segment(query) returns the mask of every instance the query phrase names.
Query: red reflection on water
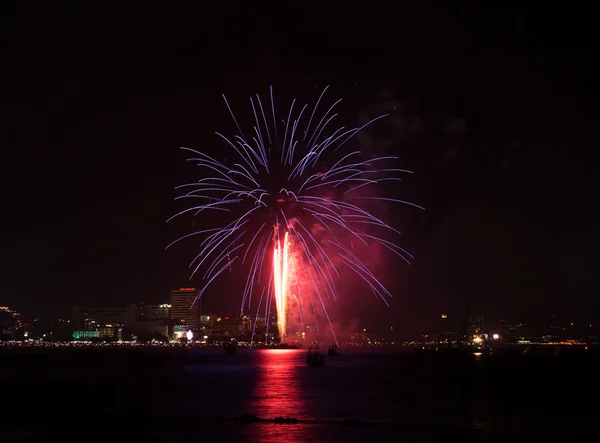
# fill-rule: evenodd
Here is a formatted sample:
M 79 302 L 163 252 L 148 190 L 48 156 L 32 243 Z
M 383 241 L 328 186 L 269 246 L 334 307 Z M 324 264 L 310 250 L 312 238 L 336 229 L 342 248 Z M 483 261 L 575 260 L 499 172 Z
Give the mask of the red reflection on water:
M 304 408 L 304 402 L 302 396 L 301 383 L 299 379 L 300 370 L 306 366 L 304 361 L 305 353 L 301 350 L 282 350 L 260 350 L 259 371 L 259 376 L 253 391 L 252 414 L 262 418 L 289 417 L 300 419 L 308 418 Z

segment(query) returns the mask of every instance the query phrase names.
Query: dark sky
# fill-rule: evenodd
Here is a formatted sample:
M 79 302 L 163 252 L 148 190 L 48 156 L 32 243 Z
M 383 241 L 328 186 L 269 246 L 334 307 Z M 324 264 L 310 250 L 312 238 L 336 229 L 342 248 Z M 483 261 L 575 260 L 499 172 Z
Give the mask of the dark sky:
M 174 212 L 173 187 L 185 181 L 181 146 L 200 147 L 218 142 L 212 132 L 231 126 L 219 94 L 225 93 L 246 112 L 247 97 L 273 85 L 283 101 L 302 91 L 329 86 L 353 105 L 344 112 L 360 117 L 392 103 L 402 110 L 398 133 L 365 134 L 375 144 L 388 140 L 414 175 L 406 185 L 411 198 L 427 207 L 427 212 L 402 211 L 406 245 L 417 258 L 411 268 L 402 270 L 393 285 L 397 295 L 394 307 L 382 313 L 381 305 L 369 307 L 373 314 L 393 318 L 424 317 L 450 303 L 467 305 L 489 317 L 534 318 L 558 313 L 583 317 L 599 312 L 596 276 L 598 240 L 597 118 L 597 85 L 594 75 L 593 24 L 589 12 L 544 7 L 511 9 L 456 7 L 417 10 L 373 1 L 353 7 L 289 1 L 293 6 L 274 6 L 277 2 L 223 2 L 195 8 L 77 8 L 75 3 L 14 4 L 3 4 L 4 141 L 0 166 L 2 242 L 0 258 L 0 305 L 7 304 L 32 315 L 61 313 L 74 303 L 117 305 L 136 301 L 163 302 L 170 288 L 186 284 L 188 256 L 163 250 L 178 234 L 163 222 Z

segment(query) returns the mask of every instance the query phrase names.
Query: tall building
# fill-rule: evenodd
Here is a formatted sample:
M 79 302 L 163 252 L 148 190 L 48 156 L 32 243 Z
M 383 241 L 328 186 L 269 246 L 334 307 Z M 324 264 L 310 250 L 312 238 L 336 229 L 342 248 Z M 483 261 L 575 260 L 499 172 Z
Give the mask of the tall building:
M 187 325 L 188 329 L 197 330 L 200 325 L 200 300 L 194 303 L 198 293 L 195 288 L 186 287 L 177 289 L 171 290 L 171 306 L 170 310 L 171 314 L 171 319 L 176 322 Z

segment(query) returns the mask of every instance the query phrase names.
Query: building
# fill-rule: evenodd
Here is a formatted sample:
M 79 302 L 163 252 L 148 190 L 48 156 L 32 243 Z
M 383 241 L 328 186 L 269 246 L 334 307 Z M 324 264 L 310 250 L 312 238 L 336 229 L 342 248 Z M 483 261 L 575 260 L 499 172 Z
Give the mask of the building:
M 4 306 L 0 306 L 0 310 L 9 314 L 16 319 L 20 318 L 21 314 L 18 312 L 9 308 L 10 307 Z
M 171 290 L 170 317 L 174 322 L 185 325 L 192 330 L 198 330 L 200 326 L 200 301 L 195 301 L 198 294 L 195 288 L 187 287 L 182 287 L 182 288 Z
M 78 340 L 88 340 L 93 338 L 95 339 L 100 338 L 99 333 L 98 331 L 74 331 L 72 335 L 73 339 Z
M 518 340 L 522 339 L 525 334 L 524 327 L 525 325 L 521 323 L 517 324 L 505 324 L 503 330 L 502 336 L 507 340 Z
M 243 316 L 241 319 L 241 333 L 247 335 L 247 334 L 251 334 L 253 327 L 253 322 L 250 316 Z
M 146 305 L 146 320 L 167 319 L 171 319 L 171 304 L 163 303 L 164 304 L 150 305 Z
M 130 304 L 125 307 L 125 312 L 122 318 L 124 324 L 129 325 L 133 324 L 134 322 L 139 321 L 146 319 L 146 306 L 142 303 L 136 303 L 134 304 Z
M 130 318 L 135 318 L 135 313 L 137 310 L 137 305 L 131 305 L 126 307 L 116 308 L 83 307 L 78 305 L 73 306 L 72 311 L 74 326 L 76 331 L 97 331 L 95 337 L 102 338 L 121 338 L 123 327 Z M 86 334 L 79 334 L 81 337 Z M 87 334 L 91 337 L 94 336 Z
M 201 315 L 200 317 L 200 321 L 202 328 L 207 329 L 211 329 L 215 327 L 215 321 L 221 321 L 220 317 L 217 316 L 213 314 L 208 314 L 210 315 Z
M 169 337 L 169 319 L 146 319 L 144 320 L 140 320 L 134 323 L 131 328 L 136 336 L 139 337 L 145 335 L 160 335 L 165 337 Z
M 69 320 L 60 318 L 28 318 L 22 322 L 22 326 L 23 338 L 34 339 L 59 340 L 69 340 L 72 332 L 72 324 Z
M 22 324 L 22 321 L 20 313 L 5 306 L 0 306 L 0 330 L 11 330 L 13 331 L 21 328 Z
M 112 308 L 92 307 L 84 307 L 77 305 L 72 307 L 73 320 L 76 324 L 77 328 L 81 330 L 88 330 L 87 326 L 100 324 L 121 323 L 126 315 L 127 307 Z
M 177 324 L 173 326 L 173 331 L 172 338 L 176 339 L 177 340 L 185 338 L 187 338 L 187 334 L 189 330 L 187 326 L 188 325 Z

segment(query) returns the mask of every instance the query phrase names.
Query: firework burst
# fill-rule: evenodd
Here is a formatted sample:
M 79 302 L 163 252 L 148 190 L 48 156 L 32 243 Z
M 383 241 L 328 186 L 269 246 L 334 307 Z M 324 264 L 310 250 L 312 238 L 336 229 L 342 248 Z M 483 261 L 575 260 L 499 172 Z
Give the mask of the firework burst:
M 275 300 L 279 337 L 284 340 L 287 333 L 288 306 L 293 302 L 298 307 L 300 322 L 304 331 L 303 313 L 313 313 L 316 322 L 318 308 L 326 319 L 336 340 L 326 308 L 327 300 L 336 298 L 336 282 L 344 267 L 359 276 L 376 296 L 387 304 L 392 295 L 356 254 L 353 244 L 357 242 L 367 245 L 376 242 L 409 263 L 412 256 L 382 232 L 398 235 L 398 231 L 366 208 L 365 202 L 376 200 L 419 206 L 406 201 L 369 193 L 369 189 L 380 182 L 401 180 L 399 175 L 411 171 L 385 166 L 398 159 L 390 156 L 378 157 L 359 150 L 347 151 L 348 141 L 367 126 L 387 116 L 381 115 L 359 127 L 349 129 L 334 126 L 335 110 L 341 99 L 329 106 L 319 119 L 320 106 L 327 88 L 322 91 L 314 107 L 297 107 L 295 99 L 281 122 L 277 119 L 273 91 L 270 87 L 269 99 L 264 102 L 258 94 L 250 100 L 254 121 L 252 132 L 245 134 L 225 97 L 224 101 L 235 123 L 238 133 L 230 137 L 216 133 L 233 157 L 209 155 L 198 150 L 183 147 L 190 155 L 187 161 L 194 162 L 203 171 L 200 180 L 176 187 L 184 193 L 175 199 L 191 203 L 167 221 L 188 214 L 196 216 L 213 215 L 213 227 L 191 232 L 172 242 L 167 248 L 182 240 L 195 237 L 200 238 L 199 252 L 190 264 L 191 278 L 199 275 L 203 283 L 196 299 L 201 297 L 212 283 L 236 262 L 246 268 L 241 310 L 250 309 L 253 296 L 260 294 L 257 311 L 264 312 L 267 320 Z M 204 216 L 203 225 L 210 220 Z

